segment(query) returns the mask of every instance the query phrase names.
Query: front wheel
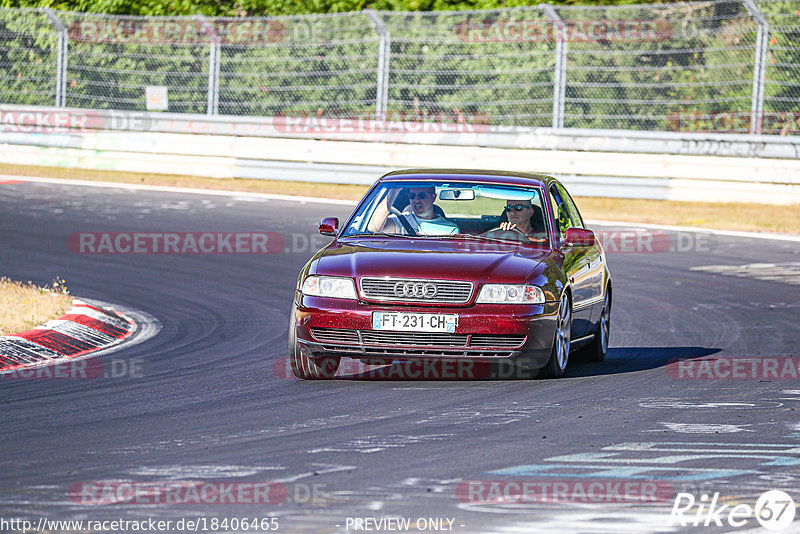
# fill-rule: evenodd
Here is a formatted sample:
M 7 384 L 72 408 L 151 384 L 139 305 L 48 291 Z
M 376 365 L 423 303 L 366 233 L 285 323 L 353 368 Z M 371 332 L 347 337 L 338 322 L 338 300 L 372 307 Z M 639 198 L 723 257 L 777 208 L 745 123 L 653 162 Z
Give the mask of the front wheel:
M 572 310 L 569 295 L 565 292 L 562 296 L 558 312 L 556 328 L 553 345 L 550 357 L 547 363 L 543 369 L 544 376 L 548 378 L 559 378 L 563 376 L 569 360 Z
M 299 378 L 308 380 L 319 379 L 331 379 L 335 376 L 340 364 L 340 358 L 336 357 L 327 357 L 315 358 L 302 355 L 296 336 L 295 308 L 293 307 L 289 325 L 288 346 L 289 356 L 291 368 L 294 375 Z

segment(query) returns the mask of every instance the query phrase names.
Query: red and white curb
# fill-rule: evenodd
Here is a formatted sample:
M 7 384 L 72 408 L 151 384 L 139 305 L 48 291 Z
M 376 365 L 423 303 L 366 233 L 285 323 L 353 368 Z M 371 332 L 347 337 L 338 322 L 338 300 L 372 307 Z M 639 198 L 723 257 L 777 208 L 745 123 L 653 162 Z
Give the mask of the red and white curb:
M 0 336 L 0 372 L 44 365 L 82 357 L 119 344 L 130 337 L 138 328 L 137 322 L 127 315 L 99 305 L 74 298 L 71 309 L 63 316 L 34 329 L 7 336 Z

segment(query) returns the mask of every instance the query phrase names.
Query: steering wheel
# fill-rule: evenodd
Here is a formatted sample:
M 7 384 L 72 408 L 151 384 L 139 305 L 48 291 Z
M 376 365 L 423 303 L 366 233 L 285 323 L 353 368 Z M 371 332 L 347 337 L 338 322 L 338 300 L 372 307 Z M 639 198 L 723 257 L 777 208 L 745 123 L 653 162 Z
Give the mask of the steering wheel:
M 488 237 L 492 237 L 487 234 L 499 233 L 504 237 L 512 238 L 524 243 L 542 243 L 543 239 L 534 238 L 525 233 L 517 227 L 515 226 L 509 229 L 504 229 L 499 226 L 480 234 Z M 508 233 L 512 231 L 517 233 L 509 236 Z
M 515 231 L 521 234 L 526 237 L 528 236 L 525 233 L 515 226 L 509 229 L 503 229 L 503 228 L 499 226 L 497 227 L 492 229 L 485 232 L 484 233 L 496 232 L 497 231 L 506 232 L 511 231 Z
M 410 225 L 408 221 L 405 217 L 397 208 L 390 204 L 389 208 L 390 212 L 396 216 L 398 222 L 406 231 L 410 236 L 414 237 L 418 237 L 419 233 Z

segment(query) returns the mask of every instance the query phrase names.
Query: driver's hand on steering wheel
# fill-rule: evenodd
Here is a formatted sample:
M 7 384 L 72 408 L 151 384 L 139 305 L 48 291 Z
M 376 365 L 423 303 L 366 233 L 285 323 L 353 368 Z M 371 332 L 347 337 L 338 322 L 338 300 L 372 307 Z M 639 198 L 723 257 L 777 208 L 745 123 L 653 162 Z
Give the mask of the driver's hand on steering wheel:
M 517 229 L 515 224 L 505 221 L 507 222 L 501 222 L 499 228 L 504 231 L 509 231 L 513 230 L 522 234 L 532 243 L 538 244 L 542 244 L 546 243 L 546 238 L 542 238 L 532 237 L 537 234 L 526 234 L 518 228 Z

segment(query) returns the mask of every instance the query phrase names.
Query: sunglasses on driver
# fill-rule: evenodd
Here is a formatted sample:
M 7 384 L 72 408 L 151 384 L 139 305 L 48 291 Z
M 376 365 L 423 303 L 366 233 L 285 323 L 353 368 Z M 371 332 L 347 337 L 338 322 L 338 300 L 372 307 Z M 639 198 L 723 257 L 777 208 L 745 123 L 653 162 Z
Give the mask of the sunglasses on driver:
M 411 192 L 409 193 L 408 194 L 408 198 L 411 200 L 418 198 L 422 200 L 426 199 L 431 193 L 427 192 L 421 192 L 417 193 Z
M 532 209 L 532 207 L 530 206 L 520 204 L 516 204 L 514 205 L 509 205 L 505 206 L 504 210 L 507 212 L 515 211 L 519 212 L 523 210 L 524 209 Z

